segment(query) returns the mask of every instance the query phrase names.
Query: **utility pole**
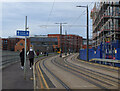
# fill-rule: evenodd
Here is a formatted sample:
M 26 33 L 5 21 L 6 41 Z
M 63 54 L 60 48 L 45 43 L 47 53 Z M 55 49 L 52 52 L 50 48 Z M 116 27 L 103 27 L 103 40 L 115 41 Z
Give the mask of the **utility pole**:
M 68 24 L 66 23 L 54 23 L 56 24 L 60 24 L 60 57 L 62 57 L 62 24 Z
M 67 31 L 65 31 L 65 55 L 67 55 Z
M 88 10 L 88 5 L 86 6 L 75 6 L 78 7 L 85 7 L 87 10 L 87 61 L 89 61 L 89 18 L 88 13 L 89 15 Z
M 27 41 L 27 36 L 25 36 L 25 49 L 24 53 L 25 51 L 24 56 L 24 78 L 26 81 L 26 49 L 27 45 L 26 47 Z M 27 31 L 27 15 L 25 18 L 25 31 Z

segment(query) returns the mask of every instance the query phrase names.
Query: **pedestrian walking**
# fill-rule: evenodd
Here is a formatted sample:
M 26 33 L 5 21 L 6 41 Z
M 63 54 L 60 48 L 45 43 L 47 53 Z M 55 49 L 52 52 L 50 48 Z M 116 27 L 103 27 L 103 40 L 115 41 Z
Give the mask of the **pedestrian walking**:
M 32 48 L 31 47 L 30 51 L 27 52 L 27 53 L 29 60 L 30 64 L 30 68 L 31 70 L 34 63 L 34 56 L 36 55 L 35 50 L 34 52 Z
M 21 66 L 21 69 L 24 69 L 24 48 L 23 48 L 20 53 Z
M 37 58 L 39 55 L 39 50 L 37 50 Z

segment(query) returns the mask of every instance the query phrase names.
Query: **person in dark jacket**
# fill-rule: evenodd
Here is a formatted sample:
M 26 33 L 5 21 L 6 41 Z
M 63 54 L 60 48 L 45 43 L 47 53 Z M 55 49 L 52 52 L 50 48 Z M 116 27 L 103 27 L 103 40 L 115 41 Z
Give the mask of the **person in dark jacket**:
M 24 48 L 23 48 L 20 53 L 21 66 L 21 69 L 24 69 Z
M 30 62 L 30 68 L 31 70 L 34 63 L 34 56 L 36 55 L 35 51 L 32 50 L 34 49 L 29 49 L 31 50 L 27 52 L 28 57 Z

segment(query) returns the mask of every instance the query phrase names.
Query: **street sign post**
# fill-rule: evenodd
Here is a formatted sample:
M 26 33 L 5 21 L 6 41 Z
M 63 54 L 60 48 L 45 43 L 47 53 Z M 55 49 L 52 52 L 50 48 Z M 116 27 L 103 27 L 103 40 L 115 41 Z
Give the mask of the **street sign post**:
M 29 31 L 27 31 L 28 27 L 27 29 L 27 17 L 26 15 L 25 24 L 25 31 L 17 30 L 16 35 L 19 36 L 25 36 L 25 49 L 24 56 L 25 54 L 24 59 L 24 78 L 26 81 L 26 50 L 27 44 L 26 46 L 27 42 L 27 36 L 29 36 Z
M 29 36 L 29 31 L 25 31 L 17 30 L 17 36 Z
M 24 56 L 25 54 L 24 58 L 25 62 L 24 60 L 24 78 L 26 81 L 26 45 L 27 47 L 26 43 L 27 45 L 26 41 L 27 43 L 26 39 L 28 35 L 29 37 L 29 30 L 28 32 L 26 27 L 28 26 L 26 24 L 25 31 L 21 30 L 17 30 L 16 35 L 19 36 L 24 36 L 25 38 L 25 52 Z M 27 21 L 26 20 L 26 22 L 27 22 Z

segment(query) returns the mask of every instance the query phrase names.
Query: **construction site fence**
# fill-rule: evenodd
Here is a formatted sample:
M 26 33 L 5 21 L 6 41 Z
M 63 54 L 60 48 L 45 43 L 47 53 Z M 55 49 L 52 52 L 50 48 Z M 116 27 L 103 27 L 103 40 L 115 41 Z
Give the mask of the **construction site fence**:
M 120 41 L 115 41 L 111 43 L 101 43 L 101 45 L 96 48 L 92 47 L 93 48 L 89 49 L 89 60 L 90 60 L 94 58 L 100 58 L 109 59 L 120 60 Z M 79 58 L 82 60 L 87 60 L 87 49 L 80 49 L 79 54 Z M 111 52 L 112 53 L 108 52 L 111 50 L 110 49 L 112 49 Z M 112 48 L 110 48 L 111 45 Z

